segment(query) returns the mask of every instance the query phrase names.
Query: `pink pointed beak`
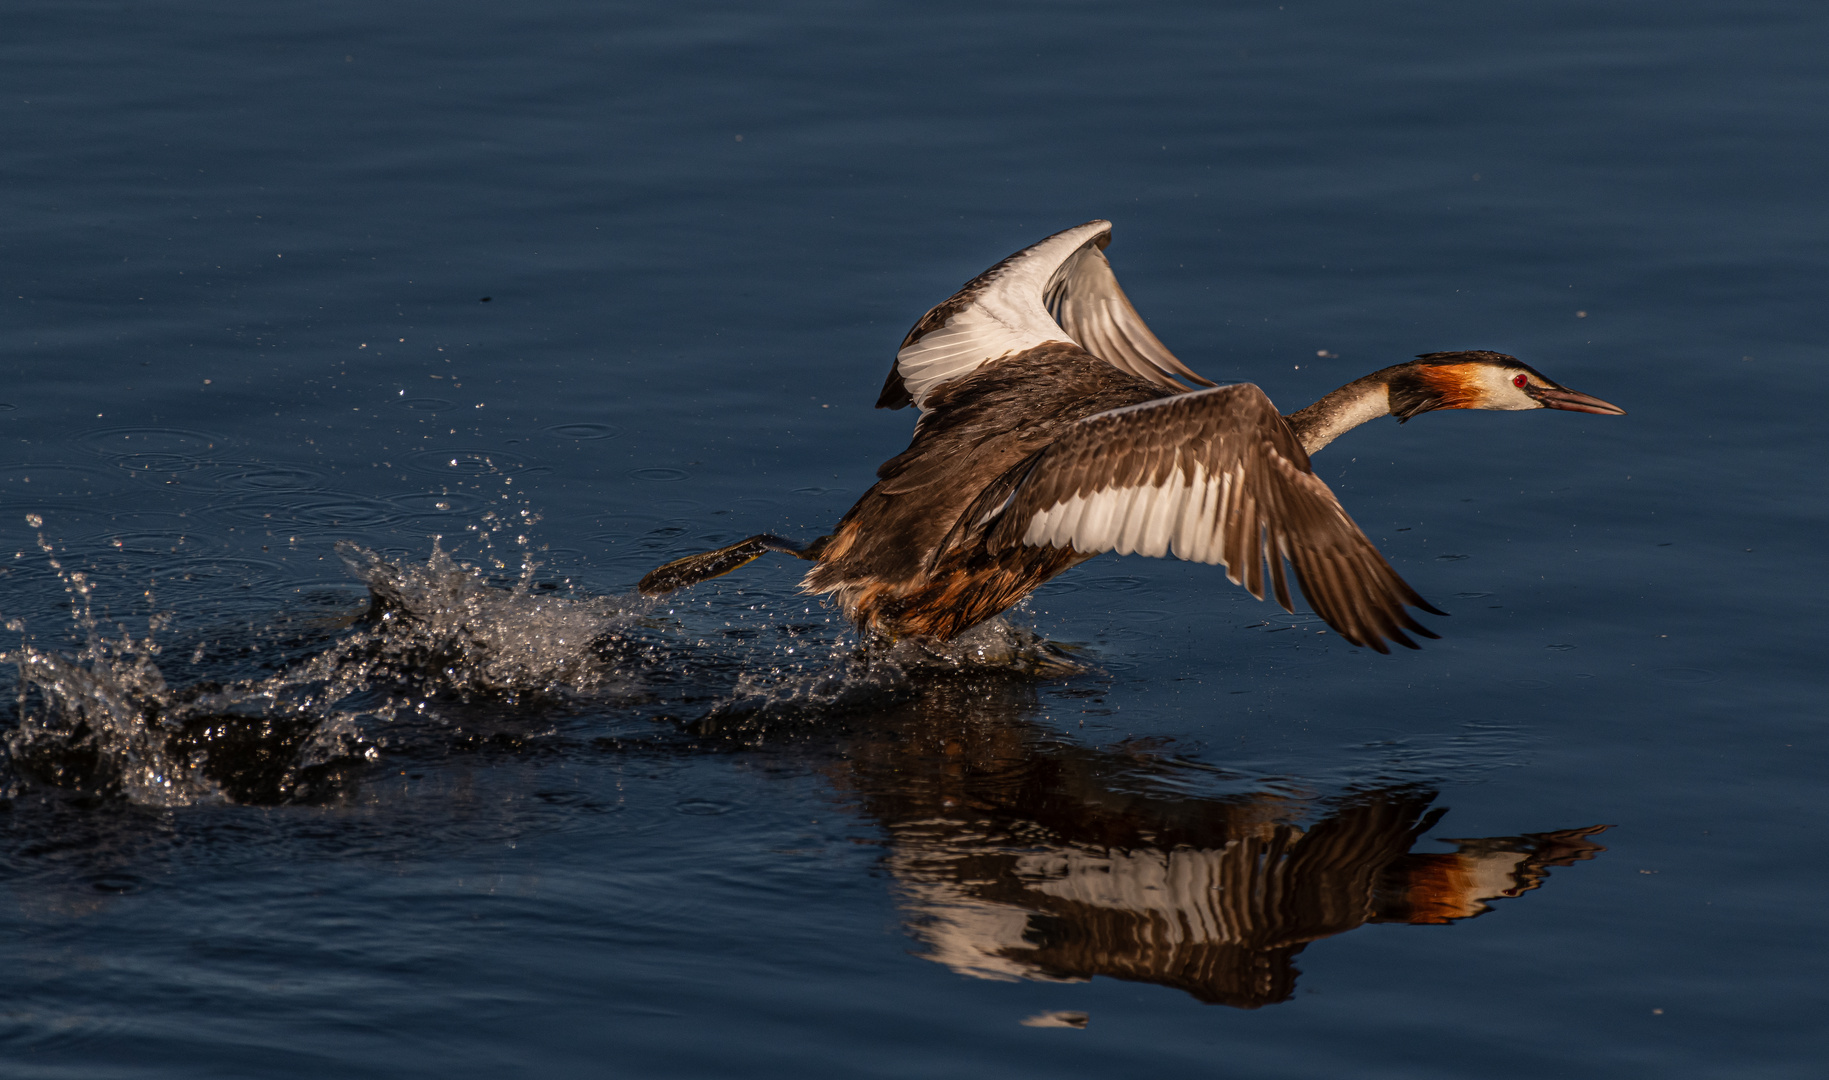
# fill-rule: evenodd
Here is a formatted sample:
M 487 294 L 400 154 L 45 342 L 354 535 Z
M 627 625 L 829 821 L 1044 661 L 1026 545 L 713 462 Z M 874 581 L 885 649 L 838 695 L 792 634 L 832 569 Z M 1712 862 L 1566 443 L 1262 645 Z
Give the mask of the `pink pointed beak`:
M 1596 397 L 1559 387 L 1530 386 L 1526 391 L 1547 408 L 1603 415 L 1626 415 L 1626 410 Z

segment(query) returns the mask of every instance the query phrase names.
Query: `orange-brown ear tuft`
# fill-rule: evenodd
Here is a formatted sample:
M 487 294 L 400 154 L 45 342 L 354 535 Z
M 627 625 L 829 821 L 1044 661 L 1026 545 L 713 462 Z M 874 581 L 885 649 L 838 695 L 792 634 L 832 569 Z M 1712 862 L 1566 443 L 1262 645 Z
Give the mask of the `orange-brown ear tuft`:
M 1389 384 L 1391 412 L 1402 422 L 1420 413 L 1442 409 L 1478 408 L 1483 395 L 1480 379 L 1482 365 L 1476 363 L 1450 364 L 1432 363 L 1415 365 L 1397 375 Z

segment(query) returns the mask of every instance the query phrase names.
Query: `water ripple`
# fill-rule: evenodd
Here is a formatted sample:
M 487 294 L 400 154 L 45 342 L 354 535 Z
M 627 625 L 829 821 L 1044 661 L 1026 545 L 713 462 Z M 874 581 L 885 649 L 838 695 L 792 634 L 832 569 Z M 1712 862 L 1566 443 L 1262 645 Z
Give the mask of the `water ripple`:
M 673 499 L 659 499 L 647 504 L 651 509 L 671 515 L 683 516 L 688 515 L 695 515 L 707 509 L 707 504 L 699 500 L 675 498 Z
M 11 502 L 21 505 L 49 502 L 76 502 L 119 495 L 127 490 L 127 480 L 108 470 L 77 464 L 22 463 L 0 464 L 0 489 Z
M 93 452 L 112 459 L 153 456 L 191 461 L 203 461 L 209 458 L 210 452 L 227 443 L 226 437 L 206 432 L 186 429 L 157 427 L 122 427 L 96 430 L 84 433 L 76 441 Z
M 529 466 L 523 458 L 509 451 L 482 449 L 452 449 L 448 450 L 424 450 L 413 454 L 407 459 L 409 467 L 418 471 L 447 475 L 484 475 L 523 471 Z
M 167 531 L 139 531 L 123 533 L 107 532 L 88 538 L 89 544 L 106 545 L 131 554 L 174 554 L 187 545 L 195 551 L 198 547 L 197 538 L 191 533 L 174 529 Z
M 1132 591 L 1143 587 L 1144 583 L 1142 579 L 1134 576 L 1107 576 L 1090 579 L 1089 583 L 1092 587 L 1104 590 L 1125 591 Z
M 609 424 L 593 423 L 559 425 L 545 429 L 547 433 L 559 438 L 575 440 L 601 440 L 621 437 L 624 433 L 620 428 Z
M 293 492 L 310 490 L 323 487 L 329 480 L 327 472 L 299 466 L 278 466 L 248 465 L 224 476 L 217 481 L 219 487 L 232 490 L 247 490 L 261 492 Z
M 389 502 L 350 495 L 330 494 L 316 498 L 276 500 L 249 500 L 234 504 L 210 508 L 226 518 L 237 522 L 295 531 L 304 530 L 377 528 L 404 520 L 406 515 L 401 508 Z
M 427 492 L 407 492 L 384 497 L 387 501 L 416 516 L 449 513 L 472 516 L 487 504 L 487 499 L 474 492 L 458 491 L 438 494 Z

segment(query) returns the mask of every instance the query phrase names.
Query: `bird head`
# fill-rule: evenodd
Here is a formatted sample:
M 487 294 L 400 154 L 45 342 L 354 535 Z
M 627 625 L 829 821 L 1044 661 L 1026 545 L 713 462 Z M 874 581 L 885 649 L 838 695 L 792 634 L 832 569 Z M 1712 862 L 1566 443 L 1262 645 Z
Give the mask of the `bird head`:
M 1387 370 L 1391 413 L 1401 422 L 1424 412 L 1440 409 L 1478 409 L 1514 411 L 1546 408 L 1606 415 L 1624 415 L 1626 411 L 1608 402 L 1566 388 L 1510 355 L 1484 350 L 1422 354 L 1414 361 Z

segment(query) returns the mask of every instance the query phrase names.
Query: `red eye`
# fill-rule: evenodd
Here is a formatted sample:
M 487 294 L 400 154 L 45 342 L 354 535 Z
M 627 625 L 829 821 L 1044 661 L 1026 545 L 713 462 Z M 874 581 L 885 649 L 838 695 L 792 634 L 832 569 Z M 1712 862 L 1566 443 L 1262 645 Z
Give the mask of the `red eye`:
M 1524 374 L 1520 373 L 1514 377 L 1512 381 L 1514 386 L 1521 389 L 1528 385 L 1528 377 Z

